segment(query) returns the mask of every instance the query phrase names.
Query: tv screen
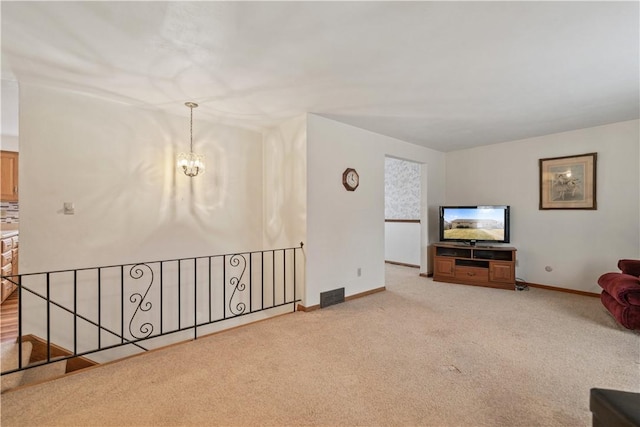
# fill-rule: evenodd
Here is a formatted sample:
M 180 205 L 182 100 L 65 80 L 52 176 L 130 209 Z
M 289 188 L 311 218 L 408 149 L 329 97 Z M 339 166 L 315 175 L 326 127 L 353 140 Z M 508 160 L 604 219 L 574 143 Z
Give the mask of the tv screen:
M 440 206 L 440 222 L 439 226 L 440 236 L 440 241 L 465 242 L 473 245 L 477 242 L 510 243 L 510 207 L 502 205 L 498 206 L 492 205 L 490 206 Z

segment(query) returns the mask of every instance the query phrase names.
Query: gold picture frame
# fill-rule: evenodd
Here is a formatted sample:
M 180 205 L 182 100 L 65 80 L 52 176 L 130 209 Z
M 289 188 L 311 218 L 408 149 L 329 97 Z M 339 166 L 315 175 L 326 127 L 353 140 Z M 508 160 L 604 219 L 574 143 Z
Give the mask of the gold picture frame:
M 580 209 L 597 210 L 596 193 L 596 169 L 597 153 L 585 153 L 587 154 L 541 159 L 539 160 L 540 182 L 540 193 L 539 210 L 558 209 Z

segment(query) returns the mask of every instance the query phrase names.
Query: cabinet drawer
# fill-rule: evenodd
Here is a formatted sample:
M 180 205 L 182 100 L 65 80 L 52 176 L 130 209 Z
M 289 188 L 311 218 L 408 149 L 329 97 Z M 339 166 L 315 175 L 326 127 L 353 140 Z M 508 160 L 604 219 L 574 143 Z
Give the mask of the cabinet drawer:
M 1 239 L 1 252 L 3 253 L 13 248 L 13 239 L 11 238 Z
M 1 297 L 3 302 L 7 297 L 11 295 L 16 288 L 16 287 L 13 283 L 8 280 L 2 280 L 1 291 Z
M 18 248 L 19 238 L 19 236 L 13 236 L 12 239 L 13 248 L 15 249 Z
M 456 278 L 463 280 L 475 282 L 486 282 L 489 277 L 488 269 L 484 268 L 471 267 L 461 266 L 457 266 L 455 270 L 455 274 Z
M 2 267 L 1 269 L 1 273 L 3 276 L 7 276 L 11 275 L 12 271 L 12 264 L 8 264 L 8 265 Z
M 3 267 L 7 265 L 12 263 L 13 255 L 13 251 L 11 250 L 1 254 L 1 267 Z

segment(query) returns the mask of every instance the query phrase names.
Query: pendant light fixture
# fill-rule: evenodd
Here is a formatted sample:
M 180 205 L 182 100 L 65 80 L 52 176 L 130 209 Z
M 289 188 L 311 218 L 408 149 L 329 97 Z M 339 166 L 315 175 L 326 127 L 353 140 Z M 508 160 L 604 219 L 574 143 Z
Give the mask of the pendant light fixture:
M 198 104 L 191 102 L 186 102 L 185 105 L 191 110 L 190 129 L 190 153 L 181 153 L 178 155 L 177 164 L 178 168 L 182 170 L 184 174 L 190 177 L 198 176 L 197 175 L 205 172 L 204 155 L 199 155 L 193 152 L 193 108 L 197 108 Z

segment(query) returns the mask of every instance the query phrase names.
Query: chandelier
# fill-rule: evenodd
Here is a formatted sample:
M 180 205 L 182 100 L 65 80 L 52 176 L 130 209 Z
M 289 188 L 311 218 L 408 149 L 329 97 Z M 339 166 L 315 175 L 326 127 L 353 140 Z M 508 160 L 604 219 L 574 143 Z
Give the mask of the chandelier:
M 204 159 L 204 155 L 199 155 L 193 152 L 193 108 L 198 107 L 198 104 L 191 102 L 186 102 L 185 104 L 190 110 L 191 115 L 190 124 L 190 153 L 185 153 L 183 152 L 178 155 L 177 161 L 177 165 L 187 176 L 192 177 L 196 176 L 200 173 L 204 173 L 205 169 Z

